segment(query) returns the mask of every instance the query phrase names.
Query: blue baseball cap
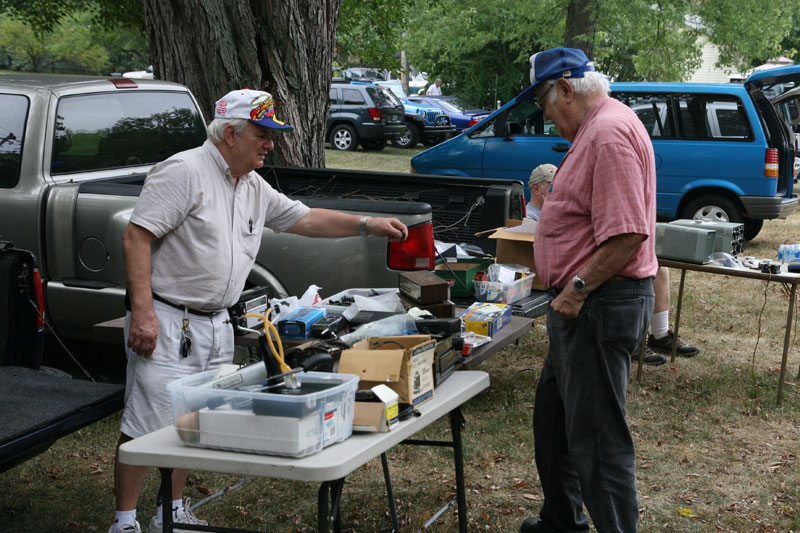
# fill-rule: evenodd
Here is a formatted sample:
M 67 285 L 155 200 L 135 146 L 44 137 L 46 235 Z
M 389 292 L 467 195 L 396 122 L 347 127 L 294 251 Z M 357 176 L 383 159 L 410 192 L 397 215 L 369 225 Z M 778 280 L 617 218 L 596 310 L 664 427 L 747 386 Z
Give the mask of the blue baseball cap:
M 594 65 L 582 50 L 570 48 L 554 48 L 533 54 L 530 58 L 530 78 L 531 86 L 520 94 L 517 101 L 524 101 L 532 99 L 535 95 L 534 89 L 540 83 L 547 80 L 562 78 L 582 78 L 585 72 L 595 70 Z

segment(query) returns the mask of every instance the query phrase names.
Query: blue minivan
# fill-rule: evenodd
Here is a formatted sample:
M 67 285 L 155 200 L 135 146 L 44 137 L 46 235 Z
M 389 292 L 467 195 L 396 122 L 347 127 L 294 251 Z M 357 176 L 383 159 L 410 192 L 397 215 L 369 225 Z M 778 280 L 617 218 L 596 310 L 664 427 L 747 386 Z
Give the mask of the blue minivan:
M 791 127 L 769 100 L 800 81 L 800 65 L 755 72 L 742 84 L 725 84 L 617 82 L 611 84 L 611 95 L 631 107 L 643 121 L 652 139 L 657 164 L 657 213 L 660 220 L 683 218 L 702 218 L 745 223 L 745 239 L 753 239 L 761 229 L 764 219 L 785 218 L 797 209 L 798 197 L 793 192 L 795 145 Z M 523 93 L 462 134 L 412 157 L 412 172 L 427 174 L 519 179 L 526 185 L 531 170 L 542 163 L 560 164 L 571 143 L 559 136 L 554 123 L 544 121 L 541 111 Z

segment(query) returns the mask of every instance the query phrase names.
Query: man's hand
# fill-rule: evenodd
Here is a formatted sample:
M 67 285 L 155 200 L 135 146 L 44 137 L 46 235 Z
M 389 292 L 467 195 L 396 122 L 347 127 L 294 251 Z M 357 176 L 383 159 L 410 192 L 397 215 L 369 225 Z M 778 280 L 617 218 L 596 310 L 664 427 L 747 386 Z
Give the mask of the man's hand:
M 147 357 L 151 356 L 156 346 L 158 334 L 158 324 L 154 310 L 151 306 L 149 311 L 132 312 L 127 342 L 127 346 L 140 356 Z
M 367 222 L 367 231 L 368 235 L 387 237 L 392 241 L 404 241 L 408 235 L 408 230 L 405 224 L 395 218 L 371 217 Z
M 549 303 L 552 310 L 566 320 L 573 320 L 577 317 L 587 296 L 577 292 L 569 283 L 558 296 Z

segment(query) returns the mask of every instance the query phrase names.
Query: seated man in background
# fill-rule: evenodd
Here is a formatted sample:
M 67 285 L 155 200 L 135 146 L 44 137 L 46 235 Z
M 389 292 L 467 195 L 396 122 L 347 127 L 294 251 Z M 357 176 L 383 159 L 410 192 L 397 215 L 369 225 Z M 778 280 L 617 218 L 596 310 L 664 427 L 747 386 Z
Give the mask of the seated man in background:
M 655 300 L 653 313 L 650 325 L 651 334 L 647 337 L 643 362 L 650 365 L 657 366 L 667 362 L 666 355 L 671 355 L 674 332 L 669 327 L 669 312 L 670 300 L 669 271 L 667 267 L 659 267 L 654 280 Z M 677 355 L 683 357 L 693 357 L 699 353 L 699 347 L 688 345 L 679 338 L 677 342 Z M 638 356 L 638 353 L 633 356 Z
M 552 183 L 557 167 L 551 164 L 543 164 L 538 166 L 532 171 L 529 179 L 530 197 L 530 201 L 526 207 L 526 218 L 531 220 L 538 221 L 544 201 Z

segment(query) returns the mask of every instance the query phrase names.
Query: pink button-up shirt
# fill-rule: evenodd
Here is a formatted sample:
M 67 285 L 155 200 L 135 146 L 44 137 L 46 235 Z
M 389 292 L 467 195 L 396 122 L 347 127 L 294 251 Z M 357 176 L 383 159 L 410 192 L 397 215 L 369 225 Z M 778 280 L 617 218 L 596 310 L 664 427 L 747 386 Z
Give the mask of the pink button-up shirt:
M 594 103 L 579 129 L 569 151 L 559 167 L 541 213 L 534 244 L 537 275 L 547 287 L 564 288 L 604 242 L 614 236 L 633 233 L 647 235 L 647 239 L 639 245 L 629 261 L 617 274 L 636 279 L 654 276 L 658 267 L 654 246 L 656 213 L 656 176 L 653 147 L 645 128 L 631 109 L 606 94 Z

